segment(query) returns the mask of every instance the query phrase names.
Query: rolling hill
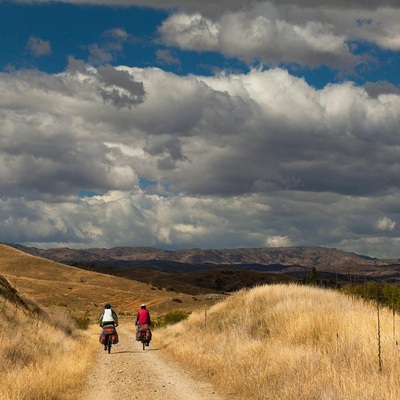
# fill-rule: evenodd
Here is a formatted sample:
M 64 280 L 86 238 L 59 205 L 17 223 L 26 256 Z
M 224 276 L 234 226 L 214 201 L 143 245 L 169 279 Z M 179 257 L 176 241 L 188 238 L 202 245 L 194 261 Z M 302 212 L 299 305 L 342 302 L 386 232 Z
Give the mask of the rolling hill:
M 52 249 L 40 249 L 12 244 L 10 245 L 27 253 L 84 269 L 132 279 L 165 287 L 175 287 L 189 294 L 198 294 L 207 291 L 232 291 L 244 286 L 248 287 L 264 283 L 293 280 L 302 281 L 313 266 L 317 269 L 319 279 L 328 286 L 332 286 L 349 282 L 363 282 L 367 280 L 383 281 L 398 284 L 400 280 L 400 260 L 383 260 L 341 251 L 333 248 L 315 247 L 245 248 L 215 250 L 191 249 L 171 251 L 148 247 L 127 247 L 79 249 L 60 248 Z M 238 283 L 234 284 L 235 276 Z
M 91 320 L 96 320 L 105 303 L 110 302 L 121 316 L 132 316 L 137 310 L 142 302 L 146 302 L 154 315 L 160 314 L 178 309 L 184 311 L 191 311 L 196 308 L 212 305 L 224 295 L 201 294 L 195 297 L 190 295 L 140 282 L 133 280 L 86 270 L 66 265 L 28 254 L 14 248 L 4 245 L 0 245 L 0 275 L 4 277 L 16 291 L 15 293 L 22 298 L 29 298 L 45 310 L 66 310 L 76 317 L 88 313 Z

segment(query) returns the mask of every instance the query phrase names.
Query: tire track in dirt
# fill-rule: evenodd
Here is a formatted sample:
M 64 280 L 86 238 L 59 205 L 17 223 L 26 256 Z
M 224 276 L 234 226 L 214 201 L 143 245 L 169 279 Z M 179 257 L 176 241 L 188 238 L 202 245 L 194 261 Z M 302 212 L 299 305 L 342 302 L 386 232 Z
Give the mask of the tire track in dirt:
M 119 327 L 118 331 L 120 342 L 112 348 L 109 355 L 99 343 L 99 351 L 94 365 L 88 378 L 83 395 L 83 400 L 108 400 L 113 397 L 122 400 L 142 399 L 149 395 L 154 400 L 226 400 L 226 398 L 217 393 L 210 383 L 195 380 L 179 366 L 164 357 L 161 350 L 153 342 L 143 351 L 141 343 L 134 341 L 133 327 L 130 331 L 127 327 Z

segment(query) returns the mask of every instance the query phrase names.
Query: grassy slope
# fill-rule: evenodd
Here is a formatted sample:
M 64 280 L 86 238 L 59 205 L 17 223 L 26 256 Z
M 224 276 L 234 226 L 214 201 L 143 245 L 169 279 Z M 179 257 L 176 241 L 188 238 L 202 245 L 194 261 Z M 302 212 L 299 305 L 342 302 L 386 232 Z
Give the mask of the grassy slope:
M 76 316 L 82 316 L 87 310 L 93 323 L 106 302 L 110 302 L 120 315 L 134 315 L 141 302 L 146 302 L 154 315 L 160 314 L 177 309 L 189 311 L 207 304 L 209 305 L 215 303 L 215 299 L 210 299 L 206 296 L 196 296 L 196 301 L 189 295 L 157 289 L 148 284 L 103 274 L 83 270 L 30 255 L 7 246 L 0 244 L 0 274 L 6 277 L 13 287 L 17 289 L 20 294 L 35 301 L 42 307 L 46 309 L 66 309 Z M 176 299 L 182 301 L 177 303 Z
M 399 349 L 397 345 L 396 323 L 390 310 L 380 310 L 382 371 L 379 373 L 377 307 L 328 290 L 290 285 L 272 285 L 239 292 L 211 308 L 207 313 L 193 313 L 188 320 L 159 332 L 157 336 L 170 355 L 195 371 L 206 375 L 221 389 L 229 393 L 231 398 L 248 399 L 322 400 L 369 399 L 392 400 L 400 399 L 400 382 L 397 378 L 400 365 Z
M 92 364 L 98 347 L 95 342 L 89 340 L 89 335 L 73 328 L 73 324 L 66 314 L 60 314 L 50 317 L 31 310 L 21 298 L 13 296 L 13 290 L 3 278 L 0 283 L 1 290 L 0 297 L 0 372 L 1 390 L 0 399 L 5 400 L 39 400 L 48 399 L 67 400 L 79 398 L 88 370 Z

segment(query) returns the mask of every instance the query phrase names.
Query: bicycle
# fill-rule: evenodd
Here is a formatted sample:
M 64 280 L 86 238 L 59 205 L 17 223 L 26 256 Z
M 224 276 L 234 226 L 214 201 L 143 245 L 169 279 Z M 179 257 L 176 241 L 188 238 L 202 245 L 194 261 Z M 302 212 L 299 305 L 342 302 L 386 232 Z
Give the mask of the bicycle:
M 100 335 L 100 343 L 104 346 L 104 350 L 106 350 L 110 355 L 111 351 L 111 348 L 113 344 L 117 344 L 119 340 L 118 335 L 114 326 L 115 325 L 105 325 Z
M 136 340 L 141 342 L 142 344 L 143 352 L 148 345 L 149 347 L 149 344 L 151 340 L 152 334 L 150 328 L 150 326 L 146 324 L 141 324 L 138 328 L 136 336 Z

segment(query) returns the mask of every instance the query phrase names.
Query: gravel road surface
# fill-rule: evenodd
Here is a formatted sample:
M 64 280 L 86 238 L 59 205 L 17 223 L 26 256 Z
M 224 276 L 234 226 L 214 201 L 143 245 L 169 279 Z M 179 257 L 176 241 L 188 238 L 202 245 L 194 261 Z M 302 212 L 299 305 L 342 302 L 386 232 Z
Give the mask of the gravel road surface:
M 143 399 L 149 398 L 154 400 L 228 400 L 215 391 L 211 384 L 195 380 L 186 372 L 175 363 L 168 360 L 162 355 L 162 350 L 152 343 L 143 351 L 141 343 L 134 341 L 133 328 L 118 327 L 119 343 L 111 348 L 111 354 L 107 353 L 99 343 L 99 350 L 96 361 L 89 376 L 83 395 L 83 400 L 103 400 L 116 399 L 120 400 Z

